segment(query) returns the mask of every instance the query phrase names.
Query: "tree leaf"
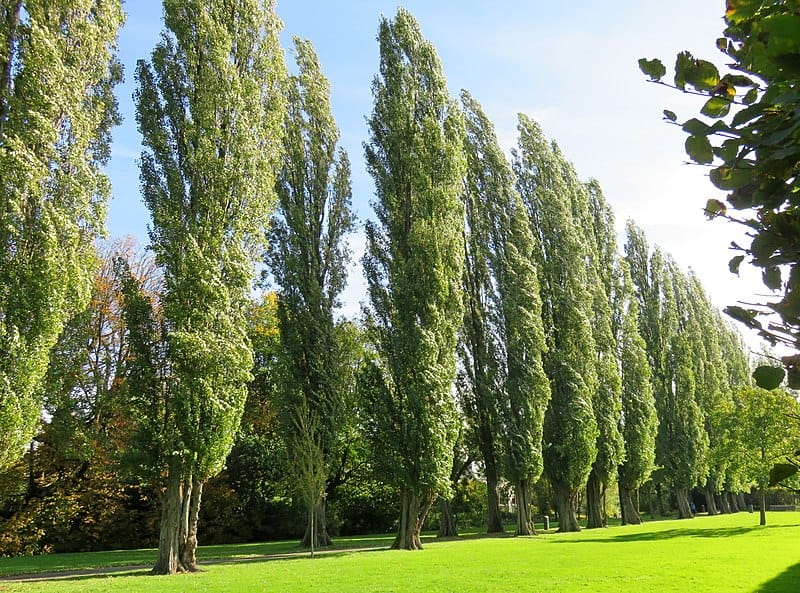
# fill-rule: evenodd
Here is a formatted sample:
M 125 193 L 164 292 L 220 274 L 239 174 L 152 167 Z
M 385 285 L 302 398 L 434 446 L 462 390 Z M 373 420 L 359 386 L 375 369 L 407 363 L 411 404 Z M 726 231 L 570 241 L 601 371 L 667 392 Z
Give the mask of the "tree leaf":
M 753 181 L 753 173 L 752 168 L 735 168 L 725 165 L 710 170 L 710 177 L 713 184 L 720 189 L 729 191 L 743 187 Z
M 746 76 L 742 75 L 731 74 L 727 74 L 721 78 L 721 82 L 735 86 L 742 87 L 749 86 L 751 87 L 755 85 L 754 81 L 750 78 Z
M 711 144 L 707 136 L 700 135 L 702 136 L 690 136 L 686 139 L 685 146 L 687 154 L 696 162 L 702 164 L 708 164 L 713 162 L 713 152 Z
M 776 266 L 770 266 L 762 271 L 762 280 L 767 287 L 774 291 L 779 290 L 782 286 L 781 269 Z
M 683 124 L 682 129 L 691 135 L 707 135 L 711 133 L 711 127 L 704 122 L 696 118 L 691 118 L 693 119 L 688 120 Z
M 644 58 L 639 58 L 638 63 L 639 67 L 642 72 L 650 77 L 651 80 L 656 81 L 660 81 L 666 73 L 666 69 L 662 62 L 658 59 L 648 60 Z
M 755 318 L 757 313 L 755 310 L 747 310 L 738 306 L 731 305 L 725 308 L 724 311 L 727 315 L 753 329 L 761 329 L 762 327 L 761 323 Z
M 723 117 L 729 113 L 731 105 L 731 101 L 725 97 L 713 96 L 705 103 L 701 110 L 701 113 L 709 117 L 718 118 Z
M 709 92 L 716 88 L 720 81 L 719 71 L 714 63 L 700 59 L 695 59 L 691 67 L 686 69 L 685 78 L 687 83 L 695 87 L 698 91 L 705 92 Z
M 727 209 L 724 203 L 719 200 L 715 199 L 709 199 L 706 204 L 705 211 L 706 216 L 710 219 L 712 219 L 719 215 L 725 215 Z
M 794 475 L 800 471 L 800 468 L 792 464 L 784 463 L 780 463 L 774 465 L 769 474 L 769 483 L 770 487 L 775 487 L 781 482 Z
M 665 118 L 670 121 L 675 122 L 677 119 L 677 115 L 672 111 L 664 109 L 663 113 Z
M 763 389 L 771 390 L 780 386 L 786 376 L 786 372 L 784 368 L 765 365 L 761 365 L 754 370 L 753 377 L 757 386 Z
M 729 268 L 730 272 L 739 275 L 739 270 L 740 265 L 745 257 L 744 255 L 738 255 L 734 257 L 729 261 Z
M 750 105 L 756 101 L 758 97 L 758 90 L 755 86 L 746 93 L 742 99 L 742 102 L 746 105 Z

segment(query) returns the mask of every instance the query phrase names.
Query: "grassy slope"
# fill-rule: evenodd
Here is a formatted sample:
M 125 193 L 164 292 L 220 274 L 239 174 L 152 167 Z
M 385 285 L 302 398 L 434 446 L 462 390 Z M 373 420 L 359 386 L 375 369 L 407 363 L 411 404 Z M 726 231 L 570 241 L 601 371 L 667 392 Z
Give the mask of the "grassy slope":
M 757 515 L 744 514 L 699 518 L 689 521 L 664 521 L 637 527 L 619 527 L 572 534 L 549 534 L 533 538 L 468 539 L 430 543 L 423 552 L 371 551 L 316 558 L 214 565 L 201 574 L 155 577 L 142 575 L 87 577 L 60 581 L 0 585 L 4 593 L 92 592 L 202 593 L 317 593 L 321 592 L 378 593 L 416 591 L 420 593 L 524 592 L 658 592 L 795 593 L 800 590 L 800 513 L 770 513 L 767 528 L 756 527 Z M 8 561 L 0 559 L 0 571 Z

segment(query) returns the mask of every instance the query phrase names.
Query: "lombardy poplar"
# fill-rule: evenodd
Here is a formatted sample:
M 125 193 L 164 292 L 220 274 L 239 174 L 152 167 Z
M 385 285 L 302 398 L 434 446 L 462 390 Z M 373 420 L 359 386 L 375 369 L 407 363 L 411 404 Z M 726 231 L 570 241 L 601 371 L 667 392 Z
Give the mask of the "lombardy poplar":
M 617 467 L 625 455 L 624 442 L 620 429 L 621 403 L 621 374 L 617 336 L 614 331 L 615 315 L 612 305 L 616 288 L 615 284 L 619 271 L 614 215 L 604 198 L 598 182 L 594 179 L 585 185 L 579 183 L 571 164 L 564 173 L 571 180 L 569 192 L 579 229 L 583 232 L 587 255 L 587 274 L 592 300 L 592 330 L 596 348 L 595 360 L 598 382 L 593 401 L 593 407 L 598 428 L 597 453 L 587 484 L 587 528 L 604 527 L 607 521 L 604 505 L 606 486 L 617 477 Z
M 40 401 L 37 392 L 48 365 L 49 353 L 65 323 L 88 304 L 96 261 L 92 242 L 104 232 L 105 210 L 110 191 L 109 181 L 100 170 L 109 158 L 110 129 L 118 122 L 117 105 L 111 90 L 121 78 L 121 69 L 115 57 L 117 33 L 124 19 L 121 0 L 3 0 L 0 4 L 0 430 L 0 470 L 18 458 L 34 434 L 40 418 Z
M 164 0 L 165 30 L 150 59 L 137 64 L 137 120 L 145 145 L 140 162 L 142 193 L 152 216 L 151 246 L 164 275 L 163 311 L 170 372 L 164 387 L 162 470 L 166 476 L 158 557 L 154 572 L 165 573 L 196 569 L 197 524 L 203 483 L 221 470 L 239 425 L 253 361 L 247 330 L 248 297 L 275 193 L 275 173 L 278 169 L 285 102 L 282 92 L 286 73 L 278 36 L 281 24 L 270 0 Z
M 550 381 L 552 396 L 544 419 L 544 472 L 553 486 L 559 514 L 559 531 L 578 531 L 579 527 L 574 507 L 578 492 L 584 487 L 597 454 L 598 429 L 593 407 L 593 401 L 598 385 L 596 365 L 597 351 L 589 319 L 592 314 L 593 298 L 586 262 L 587 250 L 573 214 L 566 171 L 571 168 L 555 145 L 547 142 L 539 126 L 527 116 L 519 114 L 519 141 L 513 164 L 518 190 L 526 206 L 537 243 L 536 261 L 539 272 L 542 301 L 542 316 L 546 335 L 547 353 L 543 356 L 544 368 Z
M 363 377 L 373 448 L 386 475 L 401 491 L 399 530 L 393 548 L 420 549 L 420 529 L 437 493 L 448 488 L 457 422 L 452 390 L 456 367 L 456 340 L 462 317 L 462 281 L 464 250 L 464 212 L 460 197 L 464 166 L 463 144 L 464 124 L 458 105 L 449 97 L 439 58 L 432 44 L 425 40 L 413 15 L 401 8 L 393 20 L 382 19 L 379 30 L 380 70 L 373 83 L 374 109 L 368 121 L 369 139 L 365 146 L 367 166 L 376 184 L 376 198 L 373 204 L 378 221 L 366 223 L 367 244 L 364 265 L 371 305 L 367 321 L 377 350 Z
M 340 135 L 330 108 L 330 86 L 323 74 L 311 42 L 295 38 L 294 42 L 299 73 L 291 77 L 287 86 L 288 111 L 285 122 L 284 155 L 277 185 L 279 211 L 272 227 L 271 248 L 268 263 L 279 290 L 278 308 L 281 340 L 286 357 L 285 383 L 278 404 L 289 444 L 288 452 L 305 452 L 315 443 L 321 445 L 317 455 L 305 458 L 321 460 L 323 480 L 333 473 L 333 463 L 341 457 L 339 438 L 351 413 L 345 406 L 345 393 L 348 388 L 342 351 L 337 338 L 334 316 L 346 279 L 349 256 L 345 239 L 355 223 L 351 209 L 350 164 L 344 149 L 335 150 Z M 314 547 L 331 543 L 326 527 L 325 498 L 320 495 L 312 502 L 303 545 Z M 304 427 L 313 433 L 309 441 L 298 429 Z M 297 419 L 299 413 L 306 413 L 310 417 Z
M 541 476 L 543 418 L 550 395 L 550 387 L 542 365 L 541 356 L 545 346 L 537 272 L 534 263 L 535 246 L 524 204 L 515 189 L 513 173 L 496 139 L 493 127 L 479 105 L 467 92 L 462 91 L 462 103 L 466 118 L 466 151 L 468 167 L 465 180 L 466 238 L 464 283 L 466 303 L 460 346 L 464 381 L 464 408 L 483 460 L 487 484 L 489 511 L 488 532 L 503 531 L 497 493 L 498 471 L 514 485 L 517 499 L 517 535 L 528 535 L 534 532 L 530 511 L 530 486 Z

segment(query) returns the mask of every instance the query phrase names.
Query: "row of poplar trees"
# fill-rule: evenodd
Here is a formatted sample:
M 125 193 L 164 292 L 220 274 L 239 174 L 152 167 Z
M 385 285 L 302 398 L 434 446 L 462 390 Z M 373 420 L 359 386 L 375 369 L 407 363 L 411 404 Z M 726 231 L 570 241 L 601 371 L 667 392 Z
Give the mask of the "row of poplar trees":
M 336 315 L 349 257 L 345 239 L 356 223 L 351 210 L 350 167 L 328 104 L 330 91 L 310 42 L 295 39 L 298 74 L 288 77 L 278 37 L 281 25 L 271 1 L 164 0 L 165 30 L 150 59 L 137 65 L 136 116 L 144 147 L 140 162 L 142 194 L 152 216 L 149 240 L 163 279 L 157 303 L 120 260 L 131 361 L 125 383 L 137 432 L 131 445 L 141 479 L 163 485 L 161 533 L 156 573 L 194 570 L 202 486 L 222 468 L 238 430 L 253 366 L 253 351 L 247 336 L 250 292 L 266 241 L 270 279 L 278 289 L 281 342 L 286 356 L 278 407 L 294 457 L 293 477 L 309 508 L 306 544 L 325 544 L 325 490 L 341 447 L 339 427 L 352 421 L 348 378 L 356 374 L 362 405 L 358 422 L 370 438 L 373 461 L 401 492 L 397 548 L 419 549 L 421 528 L 436 497 L 449 489 L 454 444 L 462 426 L 476 446 L 489 487 L 489 531 L 501 530 L 497 484 L 502 477 L 515 485 L 519 534 L 533 533 L 529 489 L 543 473 L 555 490 L 561 530 L 576 530 L 575 499 L 586 488 L 590 527 L 604 525 L 602 497 L 607 484 L 619 482 L 625 521 L 639 521 L 632 494 L 649 477 L 657 461 L 685 516 L 691 516 L 686 491 L 697 484 L 719 491 L 727 476 L 725 455 L 713 455 L 718 440 L 712 413 L 748 375 L 740 344 L 710 304 L 698 281 L 657 250 L 651 254 L 640 230 L 629 226 L 625 258 L 618 256 L 613 216 L 595 182 L 585 184 L 532 120 L 519 116 L 519 143 L 510 166 L 480 105 L 464 91 L 459 104 L 449 96 L 437 53 L 407 10 L 379 23 L 380 64 L 365 150 L 368 170 L 376 182 L 375 220 L 366 223 L 367 249 L 363 262 L 371 302 L 363 314 L 367 342 L 357 370 Z M 86 305 L 94 263 L 90 242 L 100 231 L 109 188 L 101 169 L 109 155 L 109 131 L 117 119 L 113 85 L 121 78 L 113 46 L 124 16 L 119 0 L 2 1 L 0 112 L 0 215 L 0 427 L 4 433 L 0 462 L 7 465 L 32 438 L 40 415 L 39 393 L 50 349 L 68 318 Z

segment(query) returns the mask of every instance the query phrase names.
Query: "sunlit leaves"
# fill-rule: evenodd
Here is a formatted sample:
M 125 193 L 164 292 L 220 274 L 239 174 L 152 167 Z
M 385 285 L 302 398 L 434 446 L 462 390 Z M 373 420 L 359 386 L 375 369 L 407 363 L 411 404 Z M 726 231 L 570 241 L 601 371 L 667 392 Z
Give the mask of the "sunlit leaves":
M 711 144 L 707 136 L 689 136 L 686 141 L 686 150 L 688 155 L 696 162 L 702 164 L 707 164 L 713 162 L 713 153 Z

